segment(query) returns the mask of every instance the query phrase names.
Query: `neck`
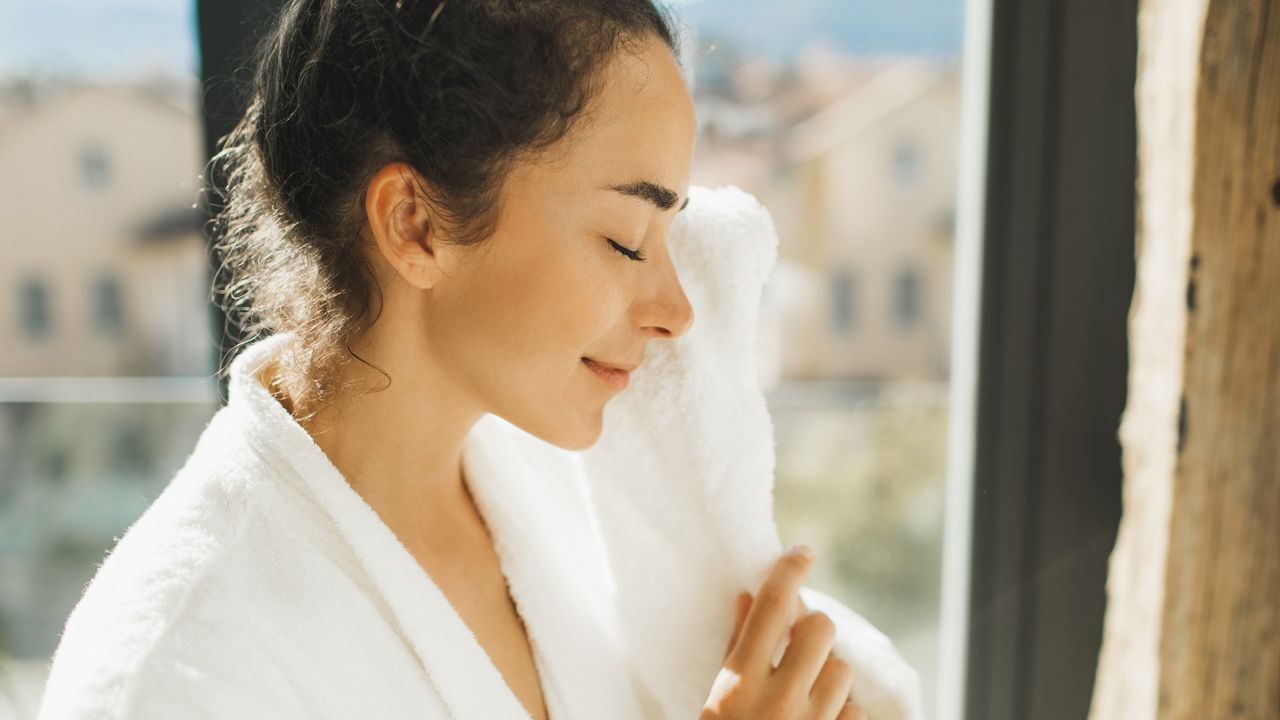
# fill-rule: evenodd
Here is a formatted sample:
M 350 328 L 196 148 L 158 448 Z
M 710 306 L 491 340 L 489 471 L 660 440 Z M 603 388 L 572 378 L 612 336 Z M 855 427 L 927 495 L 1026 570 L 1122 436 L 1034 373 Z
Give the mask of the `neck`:
M 333 401 L 300 423 L 351 486 L 405 544 L 436 544 L 442 540 L 432 535 L 452 533 L 462 518 L 475 518 L 474 505 L 463 474 L 462 451 L 467 434 L 483 412 L 472 408 L 469 398 L 441 372 L 423 365 L 417 348 L 404 348 L 369 340 L 356 353 L 370 365 L 355 360 L 347 364 Z M 393 380 L 387 387 L 387 378 L 369 365 L 384 370 Z

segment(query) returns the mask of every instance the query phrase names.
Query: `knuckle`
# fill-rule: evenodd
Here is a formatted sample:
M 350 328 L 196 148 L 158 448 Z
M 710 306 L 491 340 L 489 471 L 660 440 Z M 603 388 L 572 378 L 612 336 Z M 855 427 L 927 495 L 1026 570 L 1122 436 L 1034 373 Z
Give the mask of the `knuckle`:
M 854 674 L 853 667 L 846 661 L 838 657 L 832 655 L 826 660 L 823 671 L 829 673 L 834 677 L 842 681 L 851 680 Z
M 783 592 L 777 588 L 770 587 L 761 590 L 756 602 L 760 607 L 762 611 L 768 614 L 779 612 L 785 609 L 786 602 L 786 598 Z
M 810 611 L 796 622 L 797 632 L 803 632 L 822 639 L 829 639 L 834 638 L 836 631 L 835 622 L 827 615 L 820 611 Z

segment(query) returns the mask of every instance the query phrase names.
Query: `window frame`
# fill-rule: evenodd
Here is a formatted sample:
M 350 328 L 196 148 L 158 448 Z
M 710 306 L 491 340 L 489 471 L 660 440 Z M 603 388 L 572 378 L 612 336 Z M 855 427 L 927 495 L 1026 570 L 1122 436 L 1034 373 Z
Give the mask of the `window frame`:
M 1135 271 L 1137 0 L 969 0 L 965 61 L 984 94 L 985 123 L 968 122 L 982 152 L 962 165 L 961 189 L 970 181 L 974 195 L 960 202 L 953 357 L 953 417 L 948 479 L 949 509 L 944 579 L 944 614 L 965 630 L 943 641 L 940 698 L 938 719 L 1047 720 L 1086 718 L 1090 709 L 1105 612 L 1107 570 L 1120 518 L 1123 475 L 1118 430 L 1127 394 L 1128 366 L 1127 322 Z M 958 599 L 945 593 L 968 579 L 968 592 Z

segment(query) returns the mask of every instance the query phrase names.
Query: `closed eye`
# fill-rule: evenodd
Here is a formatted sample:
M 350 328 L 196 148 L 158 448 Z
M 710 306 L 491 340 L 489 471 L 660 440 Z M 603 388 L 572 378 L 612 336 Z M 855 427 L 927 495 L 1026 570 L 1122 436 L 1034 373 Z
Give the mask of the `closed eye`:
M 615 250 L 632 260 L 644 262 L 646 259 L 640 250 L 631 250 L 617 243 L 611 239 L 607 238 L 606 239 Z

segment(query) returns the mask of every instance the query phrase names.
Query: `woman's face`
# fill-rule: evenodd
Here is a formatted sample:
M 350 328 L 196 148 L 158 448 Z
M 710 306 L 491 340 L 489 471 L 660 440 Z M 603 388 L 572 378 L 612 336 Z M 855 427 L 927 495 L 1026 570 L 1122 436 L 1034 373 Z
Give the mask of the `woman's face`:
M 591 446 L 601 433 L 604 403 L 622 391 L 592 370 L 584 358 L 630 367 L 642 362 L 649 341 L 673 339 L 689 329 L 694 317 L 667 249 L 668 228 L 686 200 L 696 132 L 694 105 L 673 55 L 657 40 L 641 56 L 620 52 L 609 65 L 593 123 L 581 125 L 539 163 L 517 165 L 503 189 L 503 206 L 495 235 L 473 251 L 438 244 L 420 259 L 434 268 L 430 286 L 409 290 L 410 326 L 420 340 L 410 343 L 423 368 L 446 378 L 455 397 L 463 397 L 553 444 L 574 450 Z M 628 258 L 609 242 L 642 254 L 644 261 Z M 400 287 L 417 277 L 400 270 Z

